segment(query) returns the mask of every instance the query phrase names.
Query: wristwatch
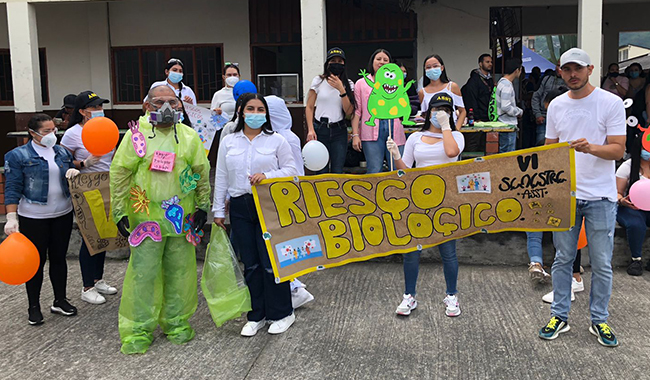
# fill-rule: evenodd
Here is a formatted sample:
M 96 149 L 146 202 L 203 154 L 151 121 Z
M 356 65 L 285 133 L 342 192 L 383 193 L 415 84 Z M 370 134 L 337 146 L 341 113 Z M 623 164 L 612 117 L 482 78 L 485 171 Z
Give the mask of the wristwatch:
M 338 95 L 342 98 L 348 95 L 346 94 L 348 93 L 345 93 Z
M 84 160 L 80 160 L 79 162 L 80 164 L 80 168 L 84 168 L 85 167 L 85 163 Z

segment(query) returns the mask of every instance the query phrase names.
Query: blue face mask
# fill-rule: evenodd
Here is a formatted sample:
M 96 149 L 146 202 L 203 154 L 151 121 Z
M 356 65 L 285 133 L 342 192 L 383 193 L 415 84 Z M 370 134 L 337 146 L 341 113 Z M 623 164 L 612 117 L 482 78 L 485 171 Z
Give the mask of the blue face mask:
M 407 77 L 407 73 L 403 73 L 403 76 L 405 80 Z
M 639 77 L 640 75 L 641 74 L 637 71 L 631 71 L 629 74 L 631 79 L 635 79 Z
M 262 125 L 266 123 L 266 114 L 260 113 L 245 113 L 245 124 L 249 126 L 250 128 L 254 129 L 258 129 L 262 127 Z
M 176 84 L 182 81 L 183 75 L 182 73 L 174 72 L 175 71 L 170 71 L 168 77 L 168 78 L 172 83 Z
M 641 150 L 641 154 L 640 156 L 642 160 L 646 161 L 650 161 L 650 152 L 649 152 L 644 149 Z
M 426 75 L 430 80 L 434 80 L 434 81 L 439 79 L 442 73 L 442 69 L 439 67 L 435 68 L 434 68 L 426 70 Z
M 103 110 L 98 110 L 100 111 L 91 111 L 91 114 L 90 119 L 92 119 L 98 117 L 104 117 L 105 115 Z
M 448 117 L 449 117 L 449 113 L 448 115 L 445 111 L 437 110 L 439 111 L 432 111 L 431 114 L 430 121 L 433 126 L 439 129 L 442 129 L 442 127 L 440 123 L 437 118 L 437 114 L 440 113 L 442 113 Z

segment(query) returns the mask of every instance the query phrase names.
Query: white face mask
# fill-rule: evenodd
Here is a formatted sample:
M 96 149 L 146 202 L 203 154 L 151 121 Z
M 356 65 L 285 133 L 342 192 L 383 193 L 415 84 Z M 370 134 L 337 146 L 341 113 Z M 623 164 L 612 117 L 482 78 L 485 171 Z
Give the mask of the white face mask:
M 235 84 L 238 83 L 239 79 L 239 77 L 233 76 L 229 77 L 227 77 L 225 81 L 228 87 L 234 87 Z
M 48 148 L 51 148 L 56 144 L 57 140 L 56 133 L 56 130 L 44 136 L 35 131 L 32 130 L 33 132 L 42 137 L 40 143 L 42 145 L 43 145 Z

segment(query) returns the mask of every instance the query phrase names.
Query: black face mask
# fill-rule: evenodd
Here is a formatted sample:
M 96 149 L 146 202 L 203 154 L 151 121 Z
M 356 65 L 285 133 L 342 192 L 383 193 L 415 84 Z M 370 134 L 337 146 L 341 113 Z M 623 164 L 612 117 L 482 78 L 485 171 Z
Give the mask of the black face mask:
M 344 64 L 338 63 L 330 63 L 329 65 L 329 69 L 331 73 L 338 76 L 344 72 L 345 68 Z
M 615 78 L 619 76 L 619 73 L 615 72 L 613 73 L 609 73 L 609 74 L 610 77 L 614 77 Z

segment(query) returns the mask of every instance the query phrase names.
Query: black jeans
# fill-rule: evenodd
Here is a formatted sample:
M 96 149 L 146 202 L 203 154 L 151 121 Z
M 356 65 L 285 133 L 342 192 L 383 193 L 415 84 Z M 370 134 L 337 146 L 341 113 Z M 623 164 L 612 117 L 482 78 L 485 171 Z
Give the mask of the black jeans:
M 67 267 L 66 258 L 72 227 L 73 211 L 60 217 L 47 219 L 35 219 L 19 216 L 20 232 L 24 234 L 37 248 L 40 256 L 40 265 L 38 270 L 34 277 L 26 283 L 29 307 L 36 306 L 40 307 L 40 295 L 43 279 L 43 271 L 46 259 L 49 259 L 49 276 L 53 288 L 55 300 L 62 300 L 66 298 Z
M 251 297 L 252 310 L 247 314 L 248 320 L 257 322 L 264 319 L 273 320 L 279 320 L 291 314 L 293 310 L 291 300 L 290 283 L 287 281 L 276 284 L 270 260 L 263 237 L 260 224 L 252 195 L 248 194 L 230 199 L 230 218 L 233 243 L 238 249 L 245 268 L 244 273 Z
M 106 257 L 106 252 L 101 252 L 91 256 L 85 242 L 82 237 L 82 242 L 79 256 L 79 260 L 84 288 L 94 287 L 95 280 L 101 280 L 103 277 L 105 257 Z
M 342 174 L 347 154 L 348 136 L 347 124 L 345 120 L 330 124 L 327 118 L 322 118 L 321 121 L 314 119 L 314 127 L 318 141 L 324 144 L 329 152 L 330 160 L 329 164 L 316 174 L 333 173 Z

